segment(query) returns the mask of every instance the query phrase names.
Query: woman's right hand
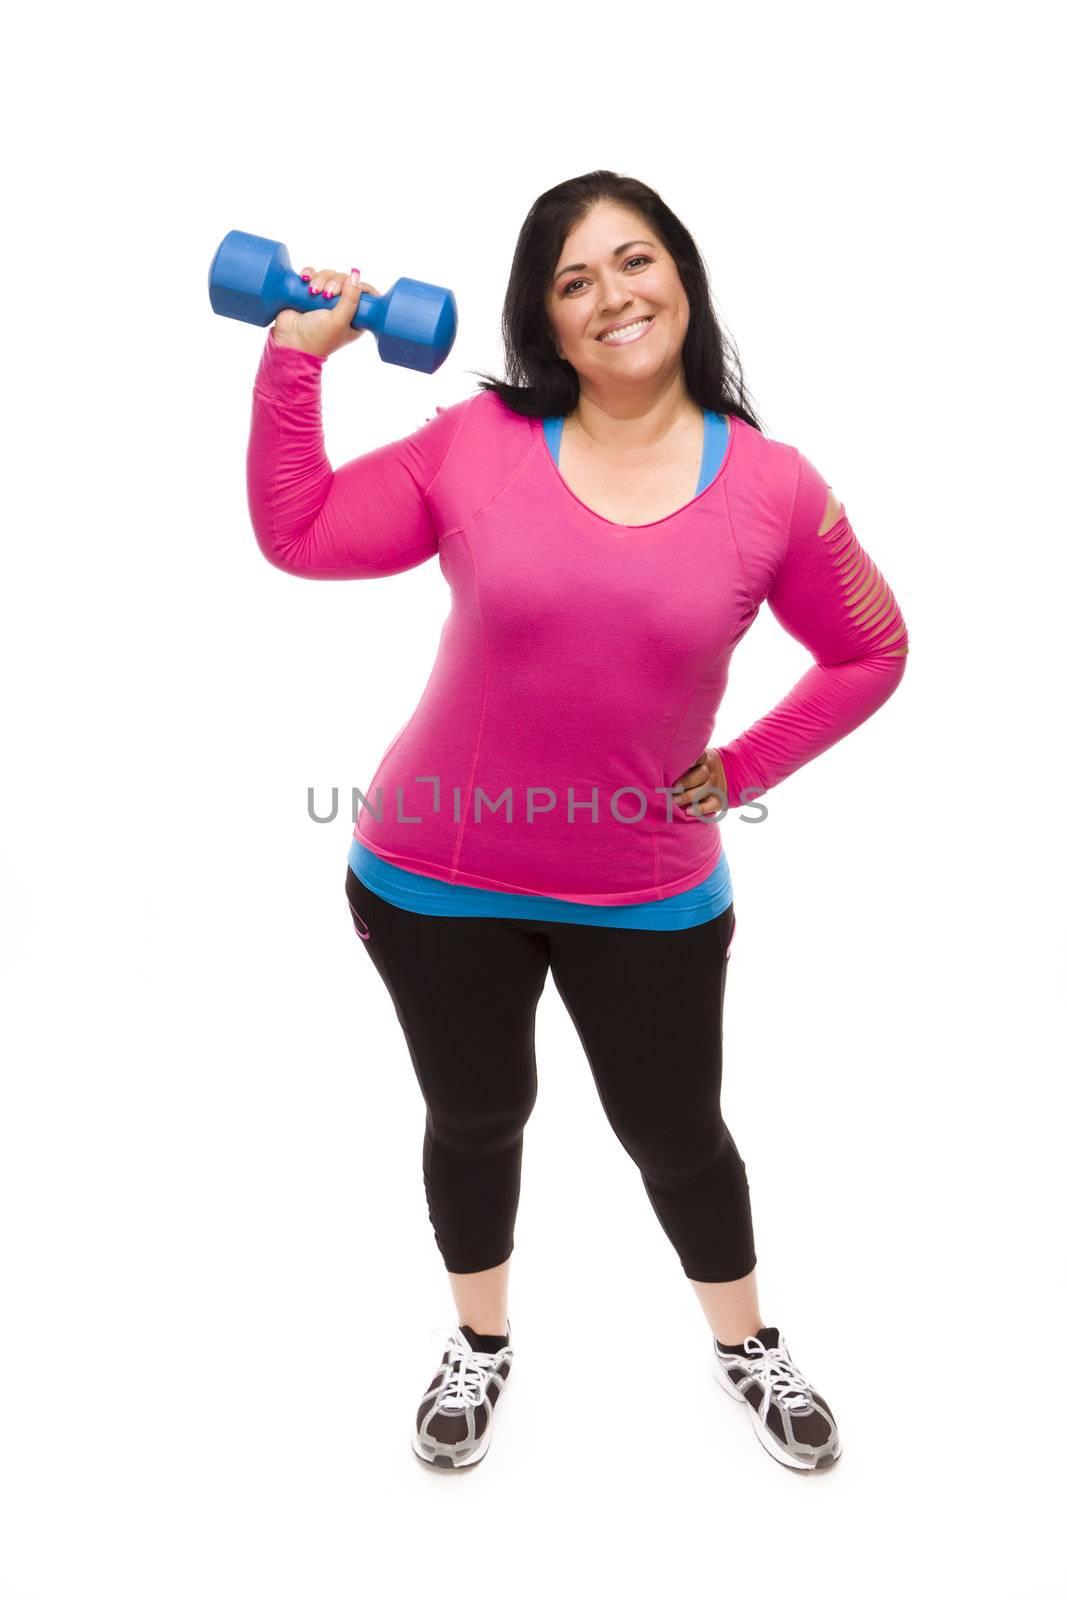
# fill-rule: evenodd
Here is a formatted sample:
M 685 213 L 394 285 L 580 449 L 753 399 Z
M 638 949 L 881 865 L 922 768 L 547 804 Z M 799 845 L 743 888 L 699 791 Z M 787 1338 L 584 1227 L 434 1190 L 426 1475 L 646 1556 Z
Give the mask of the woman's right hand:
M 363 289 L 376 296 L 379 292 L 372 285 L 362 282 L 358 269 L 346 274 L 330 269 L 317 270 L 307 265 L 301 269 L 301 276 L 307 279 L 308 305 L 324 307 L 301 312 L 285 308 L 279 312 L 273 323 L 274 340 L 279 345 L 298 349 L 323 358 L 360 337 L 367 330 L 351 328 L 351 323 L 356 314 L 360 295 Z

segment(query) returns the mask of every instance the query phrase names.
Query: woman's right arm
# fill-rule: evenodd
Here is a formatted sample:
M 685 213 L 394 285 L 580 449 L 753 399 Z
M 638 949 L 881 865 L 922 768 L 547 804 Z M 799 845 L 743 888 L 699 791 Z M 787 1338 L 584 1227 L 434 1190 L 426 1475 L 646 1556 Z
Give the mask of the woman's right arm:
M 365 453 L 334 471 L 325 453 L 321 412 L 321 371 L 325 358 L 277 342 L 270 328 L 254 383 L 251 427 L 246 466 L 249 510 L 257 542 L 266 559 L 286 573 L 313 579 L 369 578 L 399 573 L 427 560 L 438 551 L 438 530 L 424 496 L 446 457 L 464 415 L 462 404 L 442 409 L 413 434 Z

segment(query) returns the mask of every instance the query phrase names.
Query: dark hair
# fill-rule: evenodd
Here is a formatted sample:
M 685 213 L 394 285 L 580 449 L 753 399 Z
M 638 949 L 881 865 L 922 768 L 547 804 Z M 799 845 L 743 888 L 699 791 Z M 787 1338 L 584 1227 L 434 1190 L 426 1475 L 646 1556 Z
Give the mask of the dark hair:
M 503 307 L 502 326 L 507 382 L 477 371 L 480 390 L 494 390 L 511 410 L 528 417 L 567 415 L 576 407 L 580 393 L 578 376 L 571 364 L 557 354 L 553 331 L 543 302 L 569 231 L 601 200 L 613 201 L 634 210 L 667 248 L 675 263 L 689 303 L 689 320 L 682 355 L 686 383 L 693 400 L 705 409 L 742 418 L 762 432 L 762 425 L 747 398 L 737 352 L 716 317 L 704 262 L 690 233 L 655 190 L 638 180 L 609 170 L 599 169 L 562 182 L 539 196 L 524 219 L 516 247 Z

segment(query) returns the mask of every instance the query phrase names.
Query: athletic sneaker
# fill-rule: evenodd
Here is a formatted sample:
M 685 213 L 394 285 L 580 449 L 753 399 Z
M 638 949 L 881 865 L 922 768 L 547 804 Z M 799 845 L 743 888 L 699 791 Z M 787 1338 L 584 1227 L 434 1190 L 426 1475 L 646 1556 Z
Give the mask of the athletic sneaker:
M 747 1404 L 750 1421 L 762 1444 L 776 1460 L 791 1467 L 807 1470 L 830 1468 L 840 1455 L 841 1447 L 835 1420 L 827 1403 L 812 1387 L 792 1361 L 777 1328 L 765 1327 L 743 1341 L 743 1355 L 739 1347 L 723 1345 L 715 1338 L 715 1377 L 734 1398 Z
M 510 1375 L 513 1356 L 510 1325 L 507 1321 L 507 1343 L 495 1354 L 474 1350 L 464 1326 L 452 1328 L 438 1368 L 419 1405 L 411 1443 L 418 1457 L 433 1466 L 444 1468 L 466 1467 L 479 1461 L 489 1448 L 494 1408 Z

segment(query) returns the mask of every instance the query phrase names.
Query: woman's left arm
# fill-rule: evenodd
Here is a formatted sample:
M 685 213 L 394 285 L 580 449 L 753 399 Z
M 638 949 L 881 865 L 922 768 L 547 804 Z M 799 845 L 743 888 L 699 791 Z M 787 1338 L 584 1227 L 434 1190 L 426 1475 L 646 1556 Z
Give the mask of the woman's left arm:
M 780 624 L 812 653 L 815 662 L 777 706 L 729 744 L 717 748 L 723 767 L 729 806 L 735 806 L 769 790 L 867 720 L 892 694 L 904 674 L 908 644 L 907 628 L 889 584 L 857 540 L 847 514 L 811 463 L 798 452 L 798 477 L 783 555 L 766 600 Z

